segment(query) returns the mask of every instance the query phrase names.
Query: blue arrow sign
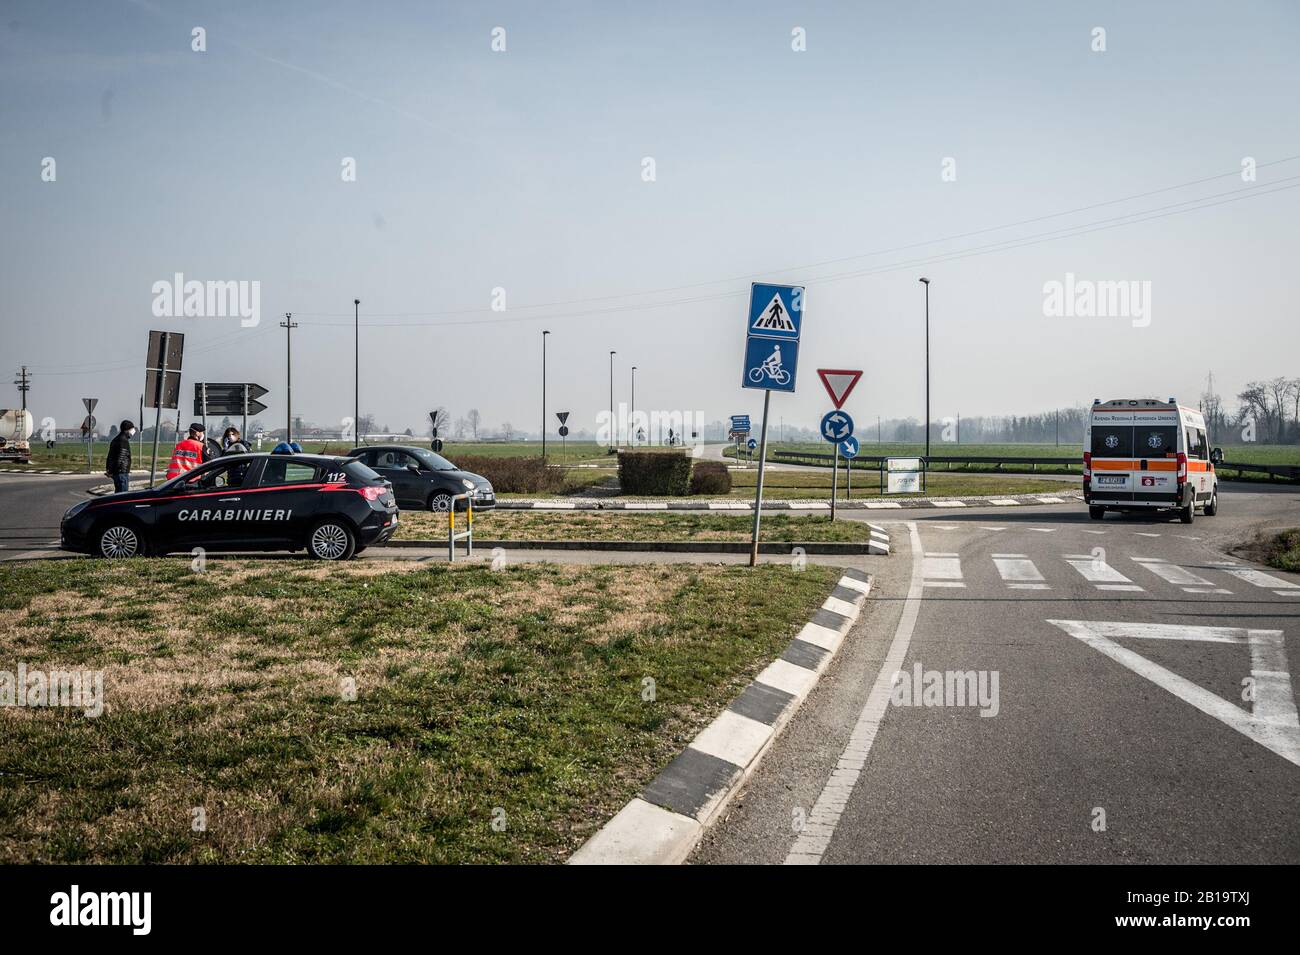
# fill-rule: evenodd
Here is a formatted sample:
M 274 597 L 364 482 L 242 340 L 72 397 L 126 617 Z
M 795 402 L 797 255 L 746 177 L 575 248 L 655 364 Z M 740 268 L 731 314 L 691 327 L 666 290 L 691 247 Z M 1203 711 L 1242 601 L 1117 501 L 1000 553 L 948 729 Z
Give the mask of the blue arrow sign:
M 747 448 L 752 451 L 756 449 L 758 443 L 756 439 L 750 438 L 747 442 Z
M 850 460 L 857 456 L 859 449 L 859 441 L 854 436 L 850 435 L 839 442 L 839 450 L 841 455 Z
M 827 413 L 821 421 L 820 430 L 823 438 L 830 443 L 836 444 L 852 436 L 854 429 L 853 419 L 845 412 L 841 410 L 834 410 Z

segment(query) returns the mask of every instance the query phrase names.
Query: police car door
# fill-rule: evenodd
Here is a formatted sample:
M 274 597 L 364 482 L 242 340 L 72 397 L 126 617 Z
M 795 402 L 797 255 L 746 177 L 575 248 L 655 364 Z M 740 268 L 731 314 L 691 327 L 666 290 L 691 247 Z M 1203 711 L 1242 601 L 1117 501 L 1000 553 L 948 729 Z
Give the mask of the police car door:
M 187 477 L 164 499 L 159 501 L 155 515 L 159 543 L 163 545 L 218 547 L 237 541 L 239 534 L 237 511 L 243 500 L 244 485 L 250 461 L 233 459 L 199 469 Z
M 315 520 L 323 496 L 320 492 L 322 481 L 321 469 L 314 464 L 274 455 L 265 459 L 256 490 L 249 498 L 255 501 L 256 519 L 248 529 L 257 535 L 261 543 L 282 543 L 300 547 Z

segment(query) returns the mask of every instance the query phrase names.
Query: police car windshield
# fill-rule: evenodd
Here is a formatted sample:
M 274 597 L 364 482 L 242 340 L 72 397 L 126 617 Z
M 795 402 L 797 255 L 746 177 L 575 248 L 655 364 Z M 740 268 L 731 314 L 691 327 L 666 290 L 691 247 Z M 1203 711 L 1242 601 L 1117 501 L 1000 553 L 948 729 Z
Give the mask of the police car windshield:
M 456 470 L 456 466 L 440 455 L 428 450 L 420 448 L 411 448 L 407 450 L 418 458 L 423 466 L 431 470 L 439 471 Z

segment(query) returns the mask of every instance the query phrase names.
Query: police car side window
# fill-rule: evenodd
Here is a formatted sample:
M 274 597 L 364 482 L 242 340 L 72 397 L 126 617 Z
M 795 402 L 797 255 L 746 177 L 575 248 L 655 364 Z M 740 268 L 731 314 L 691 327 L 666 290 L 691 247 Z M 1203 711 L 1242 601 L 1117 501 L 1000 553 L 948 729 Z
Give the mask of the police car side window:
M 309 483 L 315 482 L 318 469 L 314 466 L 291 461 L 283 460 L 268 459 L 264 468 L 260 483 L 263 486 Z

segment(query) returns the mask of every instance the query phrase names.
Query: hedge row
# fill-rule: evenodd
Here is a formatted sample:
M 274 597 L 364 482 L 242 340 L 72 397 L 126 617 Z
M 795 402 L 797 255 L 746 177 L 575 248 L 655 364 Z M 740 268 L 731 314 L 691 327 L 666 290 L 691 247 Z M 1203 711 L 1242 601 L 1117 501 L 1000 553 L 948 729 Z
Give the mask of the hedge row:
M 696 462 L 686 453 L 656 451 L 652 452 L 621 451 L 619 455 L 619 483 L 622 494 L 638 496 L 682 496 L 688 494 L 727 494 L 731 489 L 731 477 L 726 465 L 721 462 Z
M 565 482 L 565 473 L 563 469 L 547 467 L 539 456 L 514 457 L 458 456 L 454 462 L 459 468 L 481 475 L 490 481 L 496 493 L 556 493 L 563 489 Z

